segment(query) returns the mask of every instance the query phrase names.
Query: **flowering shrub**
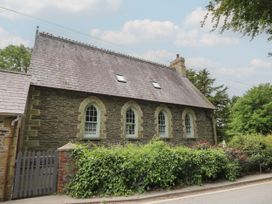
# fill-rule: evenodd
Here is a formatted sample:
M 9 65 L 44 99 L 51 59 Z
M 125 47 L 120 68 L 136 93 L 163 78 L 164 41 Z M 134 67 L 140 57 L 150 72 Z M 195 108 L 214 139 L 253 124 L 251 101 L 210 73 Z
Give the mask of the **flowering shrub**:
M 199 141 L 195 143 L 191 146 L 191 148 L 196 149 L 208 149 L 212 147 L 212 145 L 207 141 Z
M 251 172 L 257 172 L 261 170 L 267 172 L 272 170 L 272 136 L 265 136 L 257 134 L 252 134 L 248 135 L 240 135 L 233 137 L 229 144 L 230 149 L 226 149 L 226 152 L 234 159 L 238 162 L 241 168 L 241 174 L 247 174 Z M 236 155 L 233 155 L 235 151 L 236 151 Z

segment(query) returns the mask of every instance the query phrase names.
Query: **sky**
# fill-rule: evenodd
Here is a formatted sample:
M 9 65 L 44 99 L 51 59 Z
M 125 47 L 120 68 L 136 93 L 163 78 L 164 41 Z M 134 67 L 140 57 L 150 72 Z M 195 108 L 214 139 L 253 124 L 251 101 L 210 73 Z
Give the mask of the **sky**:
M 263 34 L 252 40 L 248 37 L 241 34 L 230 31 L 221 34 L 217 31 L 211 32 L 212 24 L 209 17 L 204 28 L 200 24 L 205 14 L 205 7 L 209 0 L 196 0 L 192 1 L 182 0 L 97 0 L 0 0 L 0 49 L 12 44 L 23 44 L 33 48 L 36 29 L 38 25 L 41 32 L 46 32 L 98 46 L 167 65 L 174 59 L 177 53 L 184 57 L 187 68 L 198 70 L 206 68 L 216 80 L 217 84 L 226 84 L 230 96 L 240 96 L 252 87 L 260 83 L 272 83 L 272 57 L 268 57 L 267 53 L 272 51 L 272 42 L 267 41 L 267 36 Z M 15 14 L 2 7 L 17 11 Z

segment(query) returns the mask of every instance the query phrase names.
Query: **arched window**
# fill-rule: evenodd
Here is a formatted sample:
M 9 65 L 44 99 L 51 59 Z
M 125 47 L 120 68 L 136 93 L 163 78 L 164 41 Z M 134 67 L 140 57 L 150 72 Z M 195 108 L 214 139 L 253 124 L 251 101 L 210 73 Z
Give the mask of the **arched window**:
M 89 96 L 91 97 L 86 98 L 80 103 L 78 121 L 79 121 L 78 126 L 78 130 L 77 137 L 90 140 L 95 139 L 95 140 L 100 139 L 106 138 L 106 129 L 105 125 L 106 121 L 106 108 L 102 100 L 94 96 Z
M 86 138 L 99 137 L 100 127 L 100 112 L 98 108 L 93 105 L 91 105 L 87 107 L 85 113 L 85 130 L 84 137 Z
M 172 136 L 172 115 L 170 109 L 165 105 L 161 105 L 156 108 L 154 116 L 155 116 L 155 120 L 154 121 L 155 123 L 155 127 L 156 135 L 162 138 L 171 138 Z
M 186 108 L 182 113 L 183 129 L 183 137 L 188 138 L 196 138 L 198 137 L 197 130 L 197 126 L 196 128 L 197 122 L 195 112 L 191 109 L 190 108 Z
M 134 110 L 130 107 L 129 107 L 126 112 L 126 137 L 137 137 L 137 126 L 138 128 L 137 121 L 138 121 L 137 116 Z
M 187 136 L 189 138 L 194 137 L 194 129 L 193 124 L 194 126 L 193 119 L 193 118 L 191 114 L 189 113 L 188 112 L 185 116 L 185 130 L 186 138 Z
M 166 114 L 162 111 L 160 113 L 159 111 L 158 120 L 158 128 L 160 137 L 168 137 L 168 119 Z
M 134 101 L 128 101 L 122 106 L 121 111 L 121 137 L 131 139 L 137 139 L 142 137 L 143 135 L 143 125 L 142 127 L 143 121 L 143 113 L 139 105 Z

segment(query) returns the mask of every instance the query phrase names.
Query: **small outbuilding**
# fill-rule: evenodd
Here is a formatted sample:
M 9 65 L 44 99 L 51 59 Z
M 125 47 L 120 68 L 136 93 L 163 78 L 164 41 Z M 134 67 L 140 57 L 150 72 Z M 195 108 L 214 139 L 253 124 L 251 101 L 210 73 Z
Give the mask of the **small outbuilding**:
M 8 197 L 11 193 L 11 187 L 13 183 L 13 179 L 15 159 L 16 154 L 20 141 L 21 127 L 22 117 L 25 113 L 25 109 L 30 85 L 30 75 L 26 74 L 6 71 L 0 69 L 0 201 Z

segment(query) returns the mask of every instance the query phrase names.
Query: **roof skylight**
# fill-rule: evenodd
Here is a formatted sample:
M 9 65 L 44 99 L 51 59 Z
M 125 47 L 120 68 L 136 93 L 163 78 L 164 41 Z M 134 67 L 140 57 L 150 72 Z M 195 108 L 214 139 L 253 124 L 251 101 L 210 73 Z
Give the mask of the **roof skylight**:
M 150 82 L 153 84 L 154 88 L 161 89 L 161 87 L 158 82 L 154 81 Z
M 118 74 L 116 74 L 117 81 L 125 83 L 127 82 L 126 78 L 122 75 Z

